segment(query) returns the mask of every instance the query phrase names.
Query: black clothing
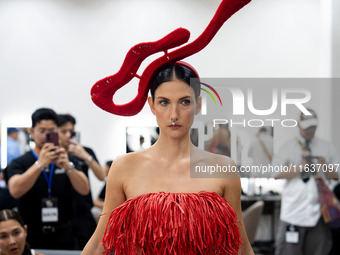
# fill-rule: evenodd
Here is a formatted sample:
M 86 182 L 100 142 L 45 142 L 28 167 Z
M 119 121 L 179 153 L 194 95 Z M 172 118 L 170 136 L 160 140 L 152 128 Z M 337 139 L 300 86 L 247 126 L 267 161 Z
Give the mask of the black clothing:
M 21 215 L 28 227 L 28 233 L 27 240 L 33 248 L 46 249 L 75 249 L 75 240 L 73 234 L 73 229 L 72 220 L 75 214 L 74 198 L 71 194 L 77 193 L 73 188 L 69 179 L 66 174 L 65 170 L 55 166 L 53 173 L 51 196 L 58 199 L 58 207 L 59 221 L 51 223 L 42 223 L 42 199 L 48 197 L 48 184 L 42 171 L 34 185 L 28 192 L 19 199 L 19 204 L 18 208 Z M 33 165 L 36 160 L 31 151 L 29 151 L 20 157 L 13 160 L 8 167 L 8 174 L 9 180 L 13 175 L 22 174 Z M 49 176 L 50 168 L 46 170 L 48 176 Z
M 105 198 L 106 186 L 106 182 L 102 189 L 98 197 L 102 199 L 104 202 Z
M 91 192 L 85 196 L 79 194 L 75 194 L 76 202 L 76 217 L 74 221 L 74 233 L 76 237 L 77 241 L 77 249 L 82 250 L 92 235 L 97 225 L 95 220 L 91 213 L 91 209 L 93 206 L 93 202 Z M 88 172 L 89 168 L 87 164 L 81 159 L 77 157 L 74 157 L 79 167 L 78 169 L 82 171 L 88 178 Z M 95 154 L 92 149 L 87 147 L 83 147 L 93 158 L 94 160 L 98 161 Z
M 331 229 L 332 235 L 332 247 L 330 252 L 329 255 L 336 255 L 340 254 L 340 228 L 333 228 Z M 340 183 L 339 183 L 334 187 L 333 191 L 339 201 L 340 201 Z
M 0 210 L 7 209 L 12 209 L 18 206 L 19 201 L 18 200 L 13 198 L 10 194 L 8 188 L 0 188 Z

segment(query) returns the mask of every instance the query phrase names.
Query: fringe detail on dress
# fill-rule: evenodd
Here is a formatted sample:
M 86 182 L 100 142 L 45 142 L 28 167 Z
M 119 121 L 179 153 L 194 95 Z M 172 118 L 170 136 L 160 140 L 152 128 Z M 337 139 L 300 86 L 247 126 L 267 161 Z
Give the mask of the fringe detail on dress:
M 239 229 L 237 225 L 237 217 L 235 212 L 225 199 L 212 192 L 188 193 L 168 193 L 160 192 L 158 193 L 151 193 L 128 200 L 111 212 L 110 216 L 102 242 L 104 246 L 105 250 L 104 254 L 109 255 L 113 249 L 115 255 L 132 255 L 139 254 L 148 255 L 183 254 L 188 255 L 209 254 L 237 254 L 240 246 L 242 243 Z

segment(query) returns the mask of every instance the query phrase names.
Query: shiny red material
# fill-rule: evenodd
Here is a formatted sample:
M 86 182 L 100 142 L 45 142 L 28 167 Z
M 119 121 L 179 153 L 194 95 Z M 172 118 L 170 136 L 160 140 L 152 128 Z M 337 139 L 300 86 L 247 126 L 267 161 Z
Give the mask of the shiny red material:
M 119 71 L 115 74 L 100 80 L 94 84 L 91 90 L 91 96 L 93 101 L 97 106 L 106 111 L 115 114 L 125 116 L 131 116 L 136 114 L 141 111 L 147 99 L 149 87 L 149 82 L 155 71 L 164 65 L 174 63 L 198 52 L 207 46 L 224 23 L 227 20 L 235 13 L 252 0 L 223 0 L 219 6 L 213 18 L 201 35 L 194 41 L 168 53 L 169 49 L 180 46 L 188 41 L 190 36 L 190 32 L 183 28 L 179 28 L 170 33 L 159 41 L 142 43 L 136 45 L 129 50 Z M 135 98 L 126 104 L 118 105 L 113 102 L 113 97 L 117 90 L 132 80 L 135 76 L 140 79 L 138 88 L 138 92 Z M 136 74 L 141 63 L 149 56 L 155 53 L 164 51 L 164 55 L 158 58 L 148 65 L 140 77 Z
M 115 255 L 133 255 L 137 254 L 150 255 L 184 254 L 188 255 L 231 254 L 238 254 L 239 247 L 242 243 L 238 226 L 236 213 L 224 198 L 213 192 L 187 193 L 169 193 L 159 192 L 139 196 L 125 202 L 111 213 L 102 242 L 104 246 L 105 250 L 104 254 L 109 255 L 113 249 Z

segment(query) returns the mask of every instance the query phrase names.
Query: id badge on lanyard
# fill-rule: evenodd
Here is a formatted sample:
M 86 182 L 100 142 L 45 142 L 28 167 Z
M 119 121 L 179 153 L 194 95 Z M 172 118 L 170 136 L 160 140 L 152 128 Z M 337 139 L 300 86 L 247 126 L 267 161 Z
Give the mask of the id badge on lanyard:
M 298 228 L 297 226 L 289 225 L 291 226 L 287 226 L 287 229 L 285 235 L 285 239 L 286 243 L 297 244 L 299 241 L 299 235 Z
M 48 176 L 46 171 L 44 170 L 42 171 L 48 186 L 48 197 L 42 198 L 41 205 L 41 218 L 42 222 L 58 222 L 59 218 L 58 205 L 58 200 L 56 197 L 52 197 L 52 181 L 55 165 L 53 162 L 50 166 L 49 172 Z M 38 156 L 35 154 L 33 150 L 31 150 L 32 153 L 34 157 L 38 160 Z
M 48 198 L 42 198 L 42 222 L 58 222 L 59 215 L 58 214 L 58 202 L 57 198 L 50 197 Z

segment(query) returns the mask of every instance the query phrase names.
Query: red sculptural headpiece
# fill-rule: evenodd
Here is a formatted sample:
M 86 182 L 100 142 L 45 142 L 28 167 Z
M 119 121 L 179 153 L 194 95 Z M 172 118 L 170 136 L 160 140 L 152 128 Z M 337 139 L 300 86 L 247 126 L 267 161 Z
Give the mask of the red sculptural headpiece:
M 149 88 L 149 82 L 153 74 L 161 67 L 165 65 L 174 63 L 198 52 L 207 46 L 224 23 L 227 20 L 235 13 L 252 0 L 223 0 L 219 6 L 214 16 L 202 34 L 194 41 L 170 52 L 168 50 L 186 43 L 189 39 L 190 33 L 187 29 L 179 28 L 170 33 L 158 41 L 152 42 L 141 43 L 134 46 L 129 50 L 119 71 L 115 74 L 100 80 L 94 84 L 91 90 L 91 94 L 92 100 L 97 106 L 106 111 L 117 115 L 128 116 L 134 115 L 141 111 L 147 99 Z M 113 100 L 114 93 L 123 86 L 131 81 L 135 77 L 140 78 L 137 96 L 131 101 L 125 104 L 120 105 L 116 105 Z M 140 76 L 136 74 L 141 63 L 149 56 L 155 53 L 164 51 L 164 55 L 151 62 Z

